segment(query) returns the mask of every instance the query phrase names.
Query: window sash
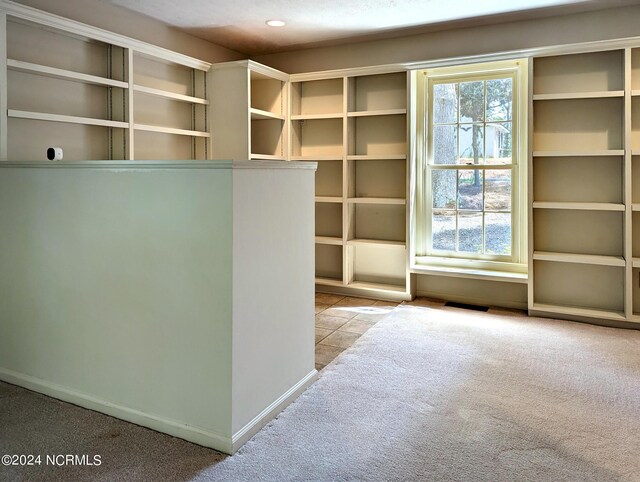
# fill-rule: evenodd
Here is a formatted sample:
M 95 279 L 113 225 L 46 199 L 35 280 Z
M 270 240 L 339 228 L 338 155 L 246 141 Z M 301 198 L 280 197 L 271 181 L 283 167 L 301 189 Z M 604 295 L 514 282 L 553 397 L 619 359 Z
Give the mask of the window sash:
M 499 67 L 478 65 L 455 68 L 444 68 L 433 71 L 422 71 L 424 83 L 418 91 L 418 101 L 424 111 L 418 122 L 418 132 L 417 139 L 420 152 L 418 157 L 421 167 L 417 172 L 422 173 L 417 180 L 416 239 L 414 245 L 414 263 L 428 264 L 430 259 L 435 264 L 462 262 L 476 261 L 481 264 L 505 266 L 514 265 L 521 271 L 524 262 L 526 235 L 522 232 L 526 222 L 526 212 L 523 208 L 525 201 L 520 198 L 526 194 L 523 185 L 526 173 L 520 171 L 520 161 L 525 160 L 522 143 L 526 137 L 521 130 L 525 125 L 521 110 L 525 108 L 526 94 L 526 77 L 522 68 L 523 61 L 502 62 Z M 476 124 L 484 126 L 501 122 L 512 122 L 511 164 L 434 164 L 432 135 L 434 125 L 469 125 Z M 485 219 L 487 213 L 498 212 L 511 212 L 511 253 L 507 255 L 482 254 L 440 250 L 432 247 L 432 227 L 434 210 L 455 213 L 468 213 L 473 212 L 482 214 L 482 247 L 484 252 L 486 239 L 485 234 Z M 433 208 L 433 198 L 431 190 L 433 172 L 439 170 L 454 170 L 457 174 L 464 169 L 484 171 L 489 170 L 511 170 L 511 202 L 510 211 L 487 210 L 483 202 L 482 211 L 471 211 L 458 208 L 458 191 L 456 191 L 456 208 Z M 433 123 L 433 86 L 437 83 L 469 82 L 469 81 L 485 80 L 484 89 L 485 114 L 482 122 L 460 122 L 459 112 L 455 123 Z M 511 119 L 506 121 L 486 121 L 486 80 L 512 78 L 512 106 Z M 459 155 L 459 138 L 456 142 L 456 162 Z M 458 249 L 458 230 L 456 217 L 456 249 Z M 486 185 L 483 181 L 483 201 Z

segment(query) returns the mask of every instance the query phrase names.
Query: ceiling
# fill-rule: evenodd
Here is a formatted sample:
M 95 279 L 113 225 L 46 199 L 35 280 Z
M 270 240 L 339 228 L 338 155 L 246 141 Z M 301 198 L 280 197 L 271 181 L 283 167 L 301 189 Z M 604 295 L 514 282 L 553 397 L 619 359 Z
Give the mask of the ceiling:
M 350 39 L 372 39 L 465 26 L 500 22 L 636 4 L 637 0 L 343 0 L 117 0 L 102 0 L 141 13 L 181 29 L 206 40 L 249 55 L 291 50 L 298 47 L 340 43 Z M 281 28 L 268 27 L 264 22 L 271 19 L 283 20 L 288 24 Z

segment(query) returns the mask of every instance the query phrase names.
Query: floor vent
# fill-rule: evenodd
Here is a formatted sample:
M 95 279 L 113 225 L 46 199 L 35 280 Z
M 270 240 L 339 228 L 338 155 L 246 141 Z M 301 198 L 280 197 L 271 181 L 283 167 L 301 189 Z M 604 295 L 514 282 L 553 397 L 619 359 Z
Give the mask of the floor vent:
M 446 307 L 450 307 L 463 309 L 476 311 L 487 312 L 489 308 L 485 306 L 482 306 L 462 303 L 452 302 L 446 302 L 445 305 Z

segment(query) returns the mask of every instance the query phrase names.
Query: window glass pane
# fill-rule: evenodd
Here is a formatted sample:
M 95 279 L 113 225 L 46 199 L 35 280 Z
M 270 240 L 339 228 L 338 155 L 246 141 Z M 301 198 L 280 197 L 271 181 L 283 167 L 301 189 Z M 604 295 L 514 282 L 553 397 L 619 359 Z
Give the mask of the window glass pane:
M 458 213 L 458 251 L 462 252 L 482 254 L 482 240 L 483 236 L 482 223 L 482 213 Z
M 483 211 L 483 186 L 482 171 L 475 169 L 463 169 L 459 171 L 458 180 L 458 209 L 466 210 Z
M 486 123 L 486 149 L 485 147 L 486 164 L 512 164 L 512 122 L 505 122 L 503 123 Z
M 511 243 L 512 245 L 511 234 L 512 230 L 511 223 L 512 218 L 510 213 L 485 213 L 485 253 L 495 255 L 511 255 Z
M 489 211 L 511 211 L 511 170 L 505 169 L 500 170 L 485 170 L 485 209 Z
M 479 164 L 483 163 L 484 151 L 483 124 L 461 124 L 459 127 L 459 164 Z
M 455 209 L 456 205 L 456 170 L 432 170 L 432 204 L 433 208 L 438 208 Z
M 442 125 L 433 127 L 433 160 L 435 164 L 454 164 L 456 160 L 457 144 L 457 129 L 455 125 L 451 126 L 447 125 Z
M 433 89 L 433 123 L 457 123 L 458 93 L 458 83 L 450 83 L 448 84 L 434 84 Z
M 506 121 L 512 119 L 512 78 L 488 80 L 486 84 L 487 109 L 486 116 L 486 121 Z
M 464 82 L 460 83 L 460 122 L 482 122 L 484 119 L 485 108 L 484 95 L 484 81 L 475 81 L 473 82 Z
M 432 218 L 432 245 L 433 249 L 438 250 L 455 251 L 456 243 L 456 225 L 455 212 L 449 211 L 444 211 L 434 210 Z

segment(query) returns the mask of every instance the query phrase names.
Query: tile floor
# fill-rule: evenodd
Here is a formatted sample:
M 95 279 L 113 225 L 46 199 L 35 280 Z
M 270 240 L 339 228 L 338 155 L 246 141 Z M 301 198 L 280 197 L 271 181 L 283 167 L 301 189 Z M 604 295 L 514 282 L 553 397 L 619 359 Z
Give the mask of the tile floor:
M 316 293 L 315 310 L 316 369 L 321 370 L 343 351 L 351 346 L 356 340 L 376 323 L 387 315 L 396 307 L 398 303 L 320 293 Z

